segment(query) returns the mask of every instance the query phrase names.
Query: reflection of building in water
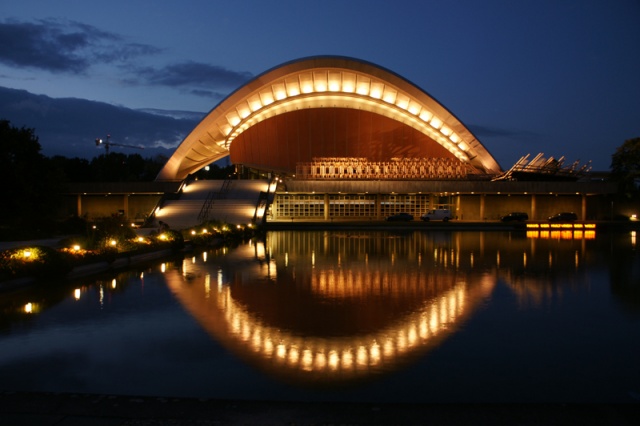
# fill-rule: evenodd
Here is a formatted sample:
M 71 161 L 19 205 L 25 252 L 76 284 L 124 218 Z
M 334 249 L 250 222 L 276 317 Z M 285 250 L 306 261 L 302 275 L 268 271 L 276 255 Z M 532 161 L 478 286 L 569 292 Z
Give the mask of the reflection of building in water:
M 220 264 L 210 269 L 203 262 L 186 259 L 183 274 L 173 270 L 165 274 L 169 287 L 179 300 L 209 333 L 238 355 L 267 372 L 289 381 L 313 385 L 364 379 L 401 368 L 417 356 L 437 345 L 457 328 L 492 291 L 496 279 L 488 273 L 471 277 L 452 268 L 429 268 L 426 261 L 421 269 L 407 270 L 405 254 L 393 247 L 404 246 L 400 238 L 385 238 L 389 245 L 374 238 L 367 242 L 365 236 L 355 237 L 361 244 L 379 249 L 365 255 L 364 263 L 359 260 L 360 252 L 340 253 L 344 236 L 334 238 L 320 234 L 320 240 L 306 239 L 307 244 L 292 250 L 290 255 L 277 243 L 266 243 L 271 254 L 269 279 L 259 278 L 264 269 L 257 258 L 254 265 L 244 264 L 242 271 L 218 273 Z M 319 250 L 316 244 L 328 245 L 327 251 Z M 411 263 L 422 262 L 412 258 Z
M 594 239 L 528 238 L 525 232 L 411 232 L 400 234 L 385 232 L 270 232 L 263 244 L 241 247 L 219 258 L 212 256 L 205 262 L 199 258 L 185 261 L 182 275 L 174 271 L 166 274 L 169 286 L 183 304 L 214 337 L 247 361 L 270 373 L 291 381 L 329 383 L 362 379 L 399 368 L 437 345 L 467 319 L 491 292 L 497 282 L 507 284 L 522 304 L 540 303 L 549 298 L 561 297 L 568 285 L 579 286 L 588 283 L 587 270 L 593 271 L 600 261 L 607 268 L 606 259 L 592 258 L 589 247 L 600 242 Z

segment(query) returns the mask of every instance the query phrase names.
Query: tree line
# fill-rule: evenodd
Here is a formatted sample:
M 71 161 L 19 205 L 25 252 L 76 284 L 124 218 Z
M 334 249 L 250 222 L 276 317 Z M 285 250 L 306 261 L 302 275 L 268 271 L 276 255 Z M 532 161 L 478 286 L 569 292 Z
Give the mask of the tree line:
M 0 241 L 4 231 L 27 227 L 50 228 L 56 219 L 54 206 L 58 195 L 64 192 L 68 183 L 83 182 L 122 182 L 153 181 L 168 159 L 163 156 L 144 158 L 138 153 L 130 154 L 115 153 L 102 154 L 89 160 L 84 158 L 68 158 L 61 156 L 46 157 L 41 152 L 41 146 L 34 129 L 13 127 L 9 121 L 0 119 L 0 198 L 2 205 L 0 209 Z M 232 172 L 231 166 L 223 167 L 213 165 L 207 170 L 201 170 L 195 175 L 201 179 L 224 179 Z

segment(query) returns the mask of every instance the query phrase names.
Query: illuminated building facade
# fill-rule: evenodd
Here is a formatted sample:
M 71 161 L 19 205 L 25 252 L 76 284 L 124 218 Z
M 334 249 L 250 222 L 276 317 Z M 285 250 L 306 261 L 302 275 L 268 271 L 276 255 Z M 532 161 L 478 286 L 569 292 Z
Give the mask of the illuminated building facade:
M 536 156 L 531 162 L 526 158 L 506 172 L 474 135 L 456 116 L 427 93 L 399 75 L 370 63 L 343 57 L 312 57 L 286 63 L 263 73 L 235 91 L 213 109 L 180 144 L 156 178 L 155 187 L 141 190 L 124 188 L 73 188 L 67 210 L 81 216 L 102 216 L 116 213 L 134 219 L 145 217 L 152 211 L 158 217 L 159 196 L 173 191 L 172 206 L 163 205 L 165 216 L 186 207 L 186 201 L 177 206 L 180 195 L 186 196 L 197 211 L 189 221 L 176 223 L 193 226 L 202 221 L 200 208 L 215 189 L 203 190 L 203 199 L 183 191 L 191 175 L 211 163 L 228 156 L 242 177 L 264 177 L 264 188 L 255 193 L 268 192 L 267 200 L 244 199 L 235 215 L 231 201 L 216 201 L 216 209 L 226 208 L 223 219 L 242 222 L 261 220 L 331 220 L 335 219 L 380 220 L 395 213 L 406 212 L 417 217 L 433 208 L 449 208 L 457 220 L 494 220 L 512 211 L 526 212 L 531 220 L 541 220 L 562 211 L 574 211 L 582 221 L 640 213 L 612 201 L 617 191 L 615 184 L 604 180 L 574 179 L 564 174 L 562 180 L 556 180 L 561 162 Z M 532 180 L 522 180 L 532 167 L 545 171 Z M 142 214 L 137 205 L 147 206 Z M 171 219 L 161 218 L 167 224 Z
M 525 211 L 533 219 L 543 219 L 560 211 L 575 211 L 583 221 L 611 214 L 608 204 L 600 199 L 615 194 L 615 187 L 606 181 L 511 181 L 491 154 L 457 117 L 427 93 L 399 75 L 370 63 L 343 57 L 312 57 L 286 63 L 261 74 L 234 92 L 213 109 L 183 141 L 157 177 L 157 181 L 181 181 L 208 164 L 228 156 L 242 176 L 277 178 L 281 181 L 266 212 L 266 220 L 326 220 L 341 219 L 379 220 L 394 213 L 407 212 L 417 217 L 432 208 L 450 208 L 457 219 L 472 220 L 496 219 L 511 211 Z

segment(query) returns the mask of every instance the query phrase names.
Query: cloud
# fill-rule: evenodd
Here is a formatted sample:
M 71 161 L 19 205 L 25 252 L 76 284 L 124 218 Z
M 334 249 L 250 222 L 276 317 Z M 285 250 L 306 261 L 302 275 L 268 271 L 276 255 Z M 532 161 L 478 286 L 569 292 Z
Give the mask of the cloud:
M 136 79 L 129 81 L 131 83 L 144 84 L 156 86 L 163 86 L 177 88 L 189 88 L 192 94 L 203 96 L 215 96 L 220 94 L 212 91 L 212 88 L 227 89 L 240 87 L 254 76 L 248 72 L 232 71 L 220 66 L 190 61 L 181 63 L 177 63 L 160 68 L 147 67 L 138 69 Z
M 42 95 L 37 95 L 21 90 L 0 87 L 0 119 L 9 120 L 12 126 L 32 128 L 39 139 L 43 154 L 47 156 L 57 155 L 90 158 L 103 153 L 102 148 L 97 148 L 94 142 L 97 137 L 103 138 L 110 133 L 113 142 L 144 147 L 144 151 L 131 150 L 127 148 L 113 147 L 120 152 L 137 152 L 146 157 L 151 157 L 157 154 L 170 155 L 181 140 L 189 134 L 202 118 L 202 113 L 185 111 L 135 110 L 99 102 L 72 98 L 52 98 Z
M 516 130 L 496 127 L 479 125 L 468 125 L 469 129 L 479 138 L 485 137 L 490 138 L 510 138 L 514 139 L 527 138 L 538 135 L 528 131 Z
M 89 25 L 71 21 L 41 20 L 33 22 L 24 22 L 12 20 L 6 20 L 0 23 L 0 63 L 15 67 L 22 67 L 38 69 L 54 72 L 77 74 L 83 73 L 95 63 L 114 62 L 125 62 L 132 58 L 142 55 L 149 55 L 158 53 L 161 49 L 148 45 L 127 42 L 120 36 Z

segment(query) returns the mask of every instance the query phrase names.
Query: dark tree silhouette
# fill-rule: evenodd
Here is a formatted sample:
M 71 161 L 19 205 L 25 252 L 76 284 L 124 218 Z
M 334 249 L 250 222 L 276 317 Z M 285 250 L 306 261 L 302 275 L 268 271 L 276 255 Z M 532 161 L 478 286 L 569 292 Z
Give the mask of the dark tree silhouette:
M 31 229 L 35 234 L 39 230 L 44 232 L 51 228 L 56 215 L 56 198 L 61 191 L 63 178 L 51 165 L 47 159 L 40 153 L 41 147 L 33 129 L 12 127 L 8 120 L 0 120 L 0 181 L 2 185 L 1 199 L 3 204 L 0 210 L 0 224 L 5 230 L 14 228 Z
M 614 177 L 620 184 L 620 191 L 627 196 L 636 196 L 640 195 L 638 188 L 640 181 L 640 137 L 626 140 L 621 146 L 617 148 L 615 153 L 612 155 L 611 170 Z

